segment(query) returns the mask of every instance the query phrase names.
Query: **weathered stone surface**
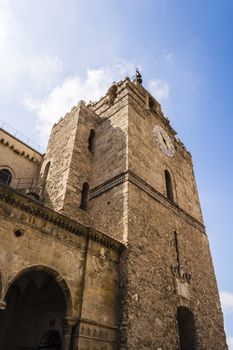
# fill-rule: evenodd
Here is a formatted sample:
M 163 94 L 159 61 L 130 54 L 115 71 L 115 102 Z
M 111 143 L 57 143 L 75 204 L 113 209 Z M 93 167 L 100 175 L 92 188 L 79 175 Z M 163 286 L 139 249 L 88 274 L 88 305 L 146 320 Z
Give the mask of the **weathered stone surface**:
M 140 81 L 132 82 L 127 79 L 114 85 L 99 102 L 86 105 L 82 101 L 53 127 L 46 153 L 40 160 L 40 171 L 30 168 L 31 176 L 40 176 L 43 186 L 39 188 L 40 201 L 34 201 L 3 186 L 0 193 L 1 239 L 0 255 L 1 269 L 0 286 L 2 290 L 1 299 L 3 304 L 12 280 L 27 269 L 43 269 L 57 281 L 67 301 L 65 319 L 65 332 L 57 326 L 57 330 L 63 338 L 63 349 L 102 350 L 153 350 L 175 350 L 180 348 L 182 341 L 179 331 L 186 333 L 184 324 L 188 322 L 192 333 L 183 335 L 188 341 L 182 344 L 183 349 L 214 350 L 227 349 L 217 286 L 199 201 L 191 155 L 176 137 L 176 133 L 163 113 L 160 105 L 141 85 Z M 7 157 L 13 170 L 20 167 L 11 149 L 4 159 L 0 157 L 0 164 L 7 165 Z M 85 196 L 86 204 L 84 209 L 80 208 L 84 182 L 89 184 L 89 191 Z M 194 326 L 188 318 L 180 321 L 177 316 L 180 309 L 193 317 Z M 91 130 L 96 131 L 91 149 L 89 143 Z M 163 136 L 155 135 L 156 128 L 163 131 Z M 189 337 L 195 339 L 191 346 Z M 2 331 L 0 313 L 0 336 Z

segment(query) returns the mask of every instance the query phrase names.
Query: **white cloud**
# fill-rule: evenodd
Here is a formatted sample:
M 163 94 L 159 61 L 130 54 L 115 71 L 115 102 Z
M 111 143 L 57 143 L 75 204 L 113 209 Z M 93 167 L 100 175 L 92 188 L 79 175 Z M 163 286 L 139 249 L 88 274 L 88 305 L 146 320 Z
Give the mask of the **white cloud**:
M 174 53 L 172 52 L 170 52 L 165 55 L 165 60 L 170 63 L 173 63 L 174 55 Z
M 35 111 L 37 116 L 37 127 L 41 137 L 42 142 L 45 143 L 48 137 L 52 124 L 59 119 L 59 117 L 63 115 L 71 109 L 79 100 L 83 100 L 87 101 L 91 100 L 95 101 L 105 94 L 111 83 L 116 80 L 123 78 L 134 70 L 134 65 L 130 63 L 121 62 L 109 67 L 104 67 L 96 69 L 87 69 L 86 78 L 82 79 L 77 75 L 65 79 L 61 84 L 57 86 L 43 99 L 39 100 L 32 97 L 26 96 L 23 98 L 22 102 L 25 108 L 32 111 Z
M 150 80 L 148 84 L 148 88 L 151 93 L 157 100 L 162 101 L 166 100 L 168 97 L 170 92 L 170 88 L 167 82 L 163 80 L 157 79 L 152 79 L 154 80 Z
M 163 49 L 162 52 L 162 58 L 165 59 L 166 62 L 170 63 L 174 63 L 174 61 L 175 53 L 173 51 L 169 51 L 165 49 Z
M 228 337 L 227 339 L 227 343 L 229 347 L 229 350 L 233 350 L 233 337 Z
M 231 292 L 222 291 L 221 293 L 220 291 L 220 297 L 221 303 L 224 313 L 232 313 L 233 311 L 233 293 Z
M 8 4 L 6 0 L 0 0 L 0 49 L 4 48 L 7 42 L 7 40 L 9 33 L 11 18 L 11 13 L 9 9 Z
M 20 21 L 16 18 L 8 0 L 0 0 L 0 66 L 5 68 L 0 70 L 0 89 L 4 91 L 8 89 L 11 89 L 18 85 L 22 86 L 27 84 L 32 85 L 33 83 L 33 88 L 41 87 L 43 88 L 47 88 L 51 86 L 51 81 L 61 73 L 63 66 L 62 61 L 56 56 L 46 52 L 35 52 L 31 46 L 31 42 L 30 33 L 24 31 Z
M 43 55 L 38 57 L 34 57 L 28 61 L 27 71 L 30 77 L 38 86 L 42 86 L 42 85 L 48 88 L 51 86 L 51 82 L 62 72 L 63 68 L 63 63 L 61 59 L 59 57 L 50 55 L 49 54 L 45 54 Z

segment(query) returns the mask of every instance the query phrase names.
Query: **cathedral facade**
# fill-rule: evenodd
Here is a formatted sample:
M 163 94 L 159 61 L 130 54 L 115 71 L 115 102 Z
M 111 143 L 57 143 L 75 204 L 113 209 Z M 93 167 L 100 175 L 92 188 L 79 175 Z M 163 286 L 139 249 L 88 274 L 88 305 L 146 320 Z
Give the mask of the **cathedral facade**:
M 97 102 L 86 104 L 82 101 L 53 126 L 46 152 L 42 154 L 2 128 L 0 136 L 0 350 L 34 350 L 38 349 L 77 350 L 227 350 L 221 307 L 216 280 L 196 186 L 191 155 L 178 138 L 168 119 L 164 116 L 159 103 L 142 85 L 141 75 L 137 73 L 135 80 L 126 79 L 112 85 L 105 96 Z

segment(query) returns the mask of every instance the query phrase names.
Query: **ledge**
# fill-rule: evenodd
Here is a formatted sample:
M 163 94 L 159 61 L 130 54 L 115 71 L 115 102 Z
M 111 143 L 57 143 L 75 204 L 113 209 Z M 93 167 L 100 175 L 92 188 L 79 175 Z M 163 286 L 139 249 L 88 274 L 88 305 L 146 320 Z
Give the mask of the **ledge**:
M 31 199 L 15 190 L 7 186 L 0 184 L 0 200 L 29 214 L 40 218 L 74 234 L 88 238 L 107 247 L 108 248 L 119 252 L 123 250 L 124 246 L 122 243 L 91 227 L 87 227 L 69 218 L 68 217 L 53 210 L 35 200 Z
M 129 170 L 118 175 L 106 181 L 102 184 L 97 186 L 91 190 L 91 200 L 95 198 L 117 186 L 127 181 L 128 181 L 136 186 L 160 203 L 174 211 L 175 213 L 183 216 L 185 220 L 201 231 L 206 234 L 205 230 L 205 226 L 199 221 L 188 213 L 177 204 L 172 202 L 154 188 L 147 183 L 141 178 L 131 171 Z

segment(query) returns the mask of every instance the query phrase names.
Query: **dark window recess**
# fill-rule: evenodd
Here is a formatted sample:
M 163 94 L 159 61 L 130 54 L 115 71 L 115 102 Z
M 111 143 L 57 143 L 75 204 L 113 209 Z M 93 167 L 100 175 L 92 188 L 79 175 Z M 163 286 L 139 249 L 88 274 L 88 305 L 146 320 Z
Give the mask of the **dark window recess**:
M 166 170 L 165 171 L 165 177 L 166 187 L 167 197 L 170 201 L 174 202 L 173 192 L 172 185 L 171 177 L 170 173 Z
M 0 183 L 7 185 L 10 185 L 12 179 L 12 175 L 11 172 L 7 169 L 1 169 L 0 172 Z
M 54 330 L 55 331 L 50 331 L 46 334 L 45 335 L 41 340 L 38 350 L 42 349 L 47 350 L 60 350 L 61 348 L 61 340 L 60 336 L 58 332 Z
M 87 210 L 88 206 L 89 194 L 89 185 L 86 181 L 83 185 L 81 199 L 80 208 L 86 210 Z
M 95 132 L 92 128 L 90 131 L 90 133 L 88 141 L 88 148 L 93 154 L 94 150 L 94 146 Z
M 194 318 L 193 314 L 188 308 L 184 307 L 178 307 L 177 312 L 177 316 L 179 335 L 180 346 L 180 350 L 196 350 L 197 347 L 196 342 L 196 331 Z
M 19 230 L 15 230 L 14 233 L 17 238 L 18 238 L 24 235 L 24 232 L 18 229 Z

